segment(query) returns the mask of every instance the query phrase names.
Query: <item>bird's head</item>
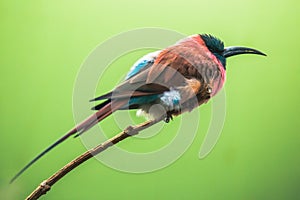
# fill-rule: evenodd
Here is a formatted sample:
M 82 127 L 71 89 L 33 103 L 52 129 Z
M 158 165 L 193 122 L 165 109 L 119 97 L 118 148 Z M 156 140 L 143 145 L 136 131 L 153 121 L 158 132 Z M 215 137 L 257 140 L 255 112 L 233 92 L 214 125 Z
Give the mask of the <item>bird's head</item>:
M 219 39 L 211 35 L 207 34 L 200 34 L 200 36 L 204 42 L 209 51 L 216 56 L 218 60 L 222 63 L 223 67 L 226 68 L 226 58 L 230 57 L 231 56 L 242 54 L 256 54 L 265 56 L 267 55 L 257 50 L 251 48 L 245 47 L 234 46 L 230 47 L 224 47 L 224 43 Z

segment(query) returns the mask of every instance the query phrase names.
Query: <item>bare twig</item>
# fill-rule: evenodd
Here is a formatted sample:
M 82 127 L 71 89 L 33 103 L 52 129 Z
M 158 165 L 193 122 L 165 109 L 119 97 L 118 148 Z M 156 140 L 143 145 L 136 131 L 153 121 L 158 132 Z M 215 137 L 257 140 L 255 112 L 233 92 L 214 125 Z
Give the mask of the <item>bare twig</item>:
M 125 139 L 130 136 L 138 134 L 141 131 L 155 124 L 164 119 L 164 117 L 161 117 L 160 119 L 148 121 L 138 125 L 134 126 L 130 126 L 120 133 L 112 138 L 108 139 L 108 140 L 92 149 L 87 151 L 75 159 L 70 162 L 46 180 L 45 180 L 25 199 L 30 200 L 34 200 L 45 194 L 46 194 L 46 192 L 50 190 L 53 185 L 67 174 L 78 166 L 92 157 L 100 153 L 109 147 Z

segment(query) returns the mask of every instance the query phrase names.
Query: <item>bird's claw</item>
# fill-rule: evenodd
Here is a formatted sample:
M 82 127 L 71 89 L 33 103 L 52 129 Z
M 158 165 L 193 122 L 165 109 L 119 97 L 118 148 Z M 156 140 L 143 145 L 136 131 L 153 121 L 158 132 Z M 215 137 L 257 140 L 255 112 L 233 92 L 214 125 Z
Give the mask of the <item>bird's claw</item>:
M 205 88 L 204 95 L 203 95 L 205 99 L 210 99 L 211 98 L 212 90 L 212 86 L 211 88 L 210 84 L 207 84 Z
M 208 94 L 211 94 L 212 92 L 212 88 L 209 86 L 208 85 L 206 89 Z
M 166 122 L 164 123 L 169 123 L 171 119 L 172 121 L 173 119 L 173 118 L 172 114 L 168 113 L 167 114 L 164 120 Z

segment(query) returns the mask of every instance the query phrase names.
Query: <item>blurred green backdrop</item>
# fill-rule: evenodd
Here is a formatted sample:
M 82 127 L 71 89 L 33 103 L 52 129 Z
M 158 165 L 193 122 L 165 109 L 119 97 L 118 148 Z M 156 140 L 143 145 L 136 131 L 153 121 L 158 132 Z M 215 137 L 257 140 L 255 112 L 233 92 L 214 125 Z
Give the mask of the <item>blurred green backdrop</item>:
M 187 35 L 198 33 L 211 33 L 223 39 L 226 45 L 240 45 L 254 47 L 268 54 L 267 58 L 252 56 L 243 56 L 230 59 L 228 63 L 226 90 L 227 98 L 227 116 L 221 137 L 211 154 L 203 160 L 198 159 L 199 148 L 202 143 L 210 117 L 209 104 L 200 108 L 203 127 L 196 137 L 192 145 L 179 160 L 166 168 L 155 172 L 144 174 L 131 174 L 119 172 L 102 165 L 95 158 L 89 161 L 68 175 L 54 186 L 44 199 L 206 199 L 300 199 L 300 173 L 299 169 L 300 159 L 299 153 L 300 137 L 298 128 L 300 107 L 299 82 L 300 67 L 298 63 L 300 26 L 299 2 L 294 0 L 201 1 L 197 0 L 176 1 L 167 0 L 140 1 L 136 0 L 116 1 L 54 1 L 0 1 L 1 86 L 1 99 L 0 106 L 1 116 L 0 135 L 1 141 L 0 199 L 23 199 L 42 181 L 70 160 L 85 150 L 80 140 L 70 140 L 59 147 L 37 163 L 13 184 L 8 186 L 8 181 L 21 167 L 73 125 L 72 104 L 73 84 L 82 63 L 89 53 L 100 43 L 118 33 L 141 27 L 158 27 L 176 30 Z M 109 79 L 105 89 L 100 88 L 98 92 L 104 92 L 111 88 L 142 53 L 130 54 L 124 61 L 125 65 L 121 71 L 111 72 L 113 78 Z M 130 139 L 121 144 L 122 147 L 137 145 L 142 149 L 147 140 Z M 118 132 L 115 128 L 106 127 L 107 131 Z M 154 140 L 159 147 L 160 140 Z M 179 122 L 175 120 L 174 127 Z

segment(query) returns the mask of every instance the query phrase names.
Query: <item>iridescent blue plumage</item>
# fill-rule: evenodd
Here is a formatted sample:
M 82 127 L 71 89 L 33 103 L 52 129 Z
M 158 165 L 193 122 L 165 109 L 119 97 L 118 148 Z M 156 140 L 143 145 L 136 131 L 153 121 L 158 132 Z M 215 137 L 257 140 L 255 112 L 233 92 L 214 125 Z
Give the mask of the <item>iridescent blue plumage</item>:
M 151 104 L 155 102 L 163 105 L 168 108 L 172 109 L 179 108 L 180 96 L 179 92 L 175 90 L 170 90 L 172 91 L 167 91 L 162 94 L 157 94 L 145 96 L 134 97 L 130 98 L 130 99 L 127 106 L 129 107 L 134 105 L 138 105 Z M 144 56 L 136 62 L 128 73 L 125 79 L 126 80 L 130 79 L 131 78 L 139 73 L 146 68 L 152 66 L 155 60 L 161 51 L 155 51 Z
M 139 105 L 146 104 L 151 102 L 155 102 L 159 97 L 160 95 L 155 94 L 155 95 L 144 96 L 138 97 L 133 97 L 130 99 L 128 104 L 130 105 L 128 106 L 133 105 Z
M 178 91 L 172 90 L 171 91 L 167 91 L 162 94 L 157 94 L 145 96 L 134 97 L 130 98 L 130 99 L 127 106 L 129 107 L 135 105 L 144 105 L 156 103 L 160 103 L 161 104 L 165 107 L 171 110 L 174 109 L 179 109 L 180 95 Z M 161 51 L 155 51 L 144 56 L 135 63 L 128 73 L 125 79 L 126 80 L 130 79 L 131 78 L 139 73 L 146 68 L 152 66 L 155 60 Z
M 127 75 L 125 79 L 126 80 L 132 77 L 142 70 L 146 65 L 147 67 L 147 64 L 151 64 L 151 61 L 147 60 L 142 60 L 142 61 L 138 63 L 138 64 L 134 66 L 134 69 L 133 67 L 131 71 L 130 69 L 130 71 Z
M 127 75 L 125 79 L 126 80 L 127 80 L 139 73 L 146 68 L 152 66 L 157 56 L 160 52 L 161 51 L 155 51 L 144 56 L 137 61 L 130 70 Z M 156 101 L 159 96 L 160 95 L 154 94 L 156 95 L 143 96 L 137 97 L 133 97 L 129 100 L 128 105 L 128 106 L 135 105 L 140 105 L 145 104 Z
M 146 68 L 152 66 L 153 63 L 157 56 L 161 51 L 157 51 L 150 53 L 144 56 L 135 63 L 128 73 L 125 79 L 126 80 L 130 79 L 131 78 Z

